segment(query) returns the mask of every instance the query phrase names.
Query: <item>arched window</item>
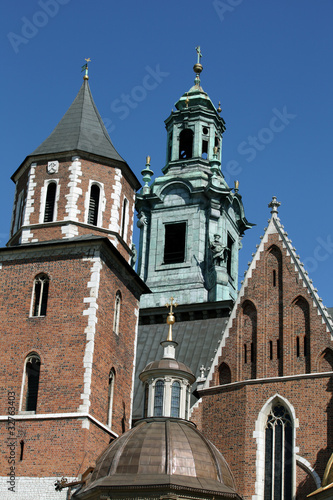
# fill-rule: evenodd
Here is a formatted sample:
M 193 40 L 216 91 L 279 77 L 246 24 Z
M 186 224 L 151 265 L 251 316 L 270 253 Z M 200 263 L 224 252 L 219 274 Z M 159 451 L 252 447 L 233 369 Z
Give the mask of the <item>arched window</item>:
M 180 384 L 177 380 L 172 384 L 171 399 L 171 417 L 179 418 L 180 402 Z
M 113 331 L 118 335 L 119 333 L 119 322 L 120 318 L 121 298 L 121 292 L 118 290 L 116 294 L 115 302 L 114 315 Z
M 185 129 L 180 133 L 179 140 L 179 159 L 188 159 L 192 158 L 193 152 L 193 131 L 189 129 Z
M 55 182 L 52 182 L 48 184 L 46 197 L 45 203 L 44 222 L 51 222 L 54 220 L 55 198 L 56 200 L 56 188 L 57 186 Z
M 107 424 L 110 428 L 112 424 L 113 403 L 114 390 L 115 380 L 115 370 L 112 368 L 109 375 L 108 392 L 108 405 Z
M 44 274 L 40 274 L 35 278 L 33 288 L 33 292 L 31 310 L 31 316 L 46 316 L 49 285 L 49 280 L 48 276 Z
M 222 363 L 219 368 L 219 385 L 222 385 L 231 383 L 231 372 L 229 367 L 226 363 Z
M 155 417 L 159 417 L 163 415 L 163 409 L 164 389 L 164 381 L 160 380 L 158 380 L 155 385 L 154 406 L 154 415 Z
M 267 419 L 265 433 L 265 471 L 264 500 L 292 500 L 293 459 L 293 428 L 291 416 L 285 407 L 278 401 L 271 409 Z
M 149 392 L 149 387 L 148 383 L 145 384 L 144 397 L 144 418 L 146 418 L 148 414 L 148 410 Z
M 94 184 L 91 187 L 89 203 L 88 220 L 88 224 L 91 224 L 97 226 L 98 220 L 99 198 L 100 200 L 100 189 L 98 185 Z
M 38 355 L 33 353 L 27 357 L 25 365 L 24 382 L 24 398 L 22 408 L 26 411 L 36 411 L 38 395 L 39 380 L 40 374 L 40 367 L 41 363 L 40 359 Z

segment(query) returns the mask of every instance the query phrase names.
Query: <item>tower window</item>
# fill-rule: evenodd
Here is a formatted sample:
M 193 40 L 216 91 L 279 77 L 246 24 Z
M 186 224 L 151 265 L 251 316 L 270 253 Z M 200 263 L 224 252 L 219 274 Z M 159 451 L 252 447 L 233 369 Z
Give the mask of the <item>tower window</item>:
M 49 283 L 49 279 L 47 275 L 43 274 L 37 276 L 34 281 L 31 314 L 33 316 L 44 316 L 46 315 L 48 295 Z
M 233 238 L 228 234 L 227 241 L 227 271 L 229 276 L 231 277 L 232 269 L 233 250 L 234 242 Z
M 128 208 L 128 201 L 125 197 L 124 199 L 122 215 L 122 223 L 121 232 L 121 236 L 124 240 L 124 236 L 127 235 L 127 228 L 128 222 L 127 218 Z
M 271 341 L 269 341 L 269 357 L 271 361 L 273 358 L 273 342 Z
M 273 273 L 273 287 L 276 287 L 276 271 L 274 268 Z
M 146 418 L 148 413 L 148 409 L 149 391 L 149 387 L 148 383 L 145 384 L 144 399 L 144 418 Z
M 38 395 L 39 382 L 40 370 L 40 366 L 41 362 L 39 356 L 36 354 L 32 354 L 26 359 L 25 372 L 25 411 L 36 411 Z
M 56 190 L 57 186 L 55 182 L 52 182 L 48 184 L 46 197 L 45 206 L 44 218 L 44 222 L 51 222 L 54 220 L 55 198 L 56 200 Z
M 188 159 L 192 158 L 193 152 L 193 131 L 189 129 L 185 129 L 180 133 L 179 140 L 179 159 Z
M 164 257 L 164 263 L 167 264 L 179 263 L 184 262 L 185 258 L 185 252 L 186 230 L 186 222 L 181 222 L 183 223 L 167 224 L 165 226 L 165 234 Z
M 98 218 L 99 199 L 100 197 L 100 187 L 95 184 L 94 183 L 91 187 L 89 204 L 88 219 L 88 224 L 91 224 L 97 226 Z
M 293 475 L 292 468 L 293 462 L 292 437 L 293 431 L 291 417 L 287 411 L 281 404 L 277 404 L 271 411 L 267 419 L 265 435 L 265 475 L 264 500 L 269 500 L 273 499 L 280 500 L 291 500 L 292 496 L 292 479 Z
M 110 428 L 112 424 L 113 403 L 114 392 L 115 378 L 115 372 L 113 368 L 112 368 L 109 375 L 108 396 L 108 407 L 107 424 Z
M 159 417 L 163 415 L 163 406 L 164 386 L 164 381 L 160 380 L 156 382 L 155 386 L 154 407 L 154 415 L 155 417 Z
M 207 140 L 203 140 L 202 143 L 202 157 L 203 159 L 207 159 L 208 153 L 208 142 Z
M 180 384 L 177 380 L 172 384 L 171 401 L 171 417 L 179 418 L 180 400 Z
M 244 344 L 244 362 L 246 365 L 247 361 L 247 346 L 248 345 Z
M 300 357 L 300 345 L 299 336 L 297 336 L 296 339 L 296 356 L 297 358 Z
M 174 134 L 170 133 L 168 141 L 168 148 L 167 157 L 167 161 L 170 161 L 172 156 L 172 147 L 173 135 Z

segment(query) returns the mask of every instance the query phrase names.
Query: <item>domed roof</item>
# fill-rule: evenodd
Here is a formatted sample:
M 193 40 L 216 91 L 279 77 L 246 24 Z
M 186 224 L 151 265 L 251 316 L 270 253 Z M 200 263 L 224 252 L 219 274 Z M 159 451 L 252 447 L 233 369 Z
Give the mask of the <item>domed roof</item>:
M 168 373 L 169 370 L 175 371 L 181 371 L 191 376 L 192 382 L 193 383 L 195 379 L 194 375 L 190 368 L 183 363 L 171 358 L 163 358 L 160 360 L 153 361 L 147 364 L 143 371 L 141 372 L 140 376 L 147 372 L 158 370 L 163 370 L 163 372 Z
M 98 459 L 90 481 L 75 497 L 80 498 L 95 498 L 94 494 L 108 494 L 108 490 L 114 494 L 126 492 L 126 498 L 131 498 L 131 489 L 134 497 L 138 490 L 143 494 L 143 490 L 156 490 L 160 493 L 173 490 L 204 494 L 213 495 L 217 498 L 241 498 L 236 494 L 233 477 L 227 464 L 221 453 L 197 430 L 194 424 L 180 419 L 162 418 L 152 418 L 139 421 L 136 426 L 111 443 L 102 455 Z

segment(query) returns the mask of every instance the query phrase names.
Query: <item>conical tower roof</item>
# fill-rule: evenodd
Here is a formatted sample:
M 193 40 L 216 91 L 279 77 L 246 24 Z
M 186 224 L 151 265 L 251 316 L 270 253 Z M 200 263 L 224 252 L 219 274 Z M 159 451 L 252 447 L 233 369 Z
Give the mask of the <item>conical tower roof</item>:
M 32 156 L 71 151 L 81 151 L 126 163 L 118 153 L 113 145 L 92 97 L 88 81 L 85 79 L 75 99 L 64 116 L 49 136 L 38 148 L 33 151 Z

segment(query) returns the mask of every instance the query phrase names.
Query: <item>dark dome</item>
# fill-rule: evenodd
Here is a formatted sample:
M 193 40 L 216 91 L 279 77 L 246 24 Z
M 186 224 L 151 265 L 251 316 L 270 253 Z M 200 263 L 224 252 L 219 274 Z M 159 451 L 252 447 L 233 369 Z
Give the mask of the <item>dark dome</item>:
M 163 370 L 163 373 L 168 373 L 168 369 L 174 371 L 174 370 L 181 371 L 187 374 L 191 375 L 192 383 L 195 381 L 195 377 L 193 373 L 190 368 L 185 365 L 184 363 L 180 362 L 175 359 L 171 358 L 162 358 L 161 360 L 153 361 L 147 364 L 147 365 L 141 373 L 140 376 L 145 373 L 151 371 L 159 370 Z
M 80 498 L 95 498 L 94 493 L 108 494 L 108 490 L 114 494 L 127 492 L 127 498 L 131 498 L 130 489 L 136 496 L 138 490 L 152 490 L 162 492 L 173 490 L 182 491 L 213 495 L 217 498 L 240 498 L 235 492 L 234 480 L 227 464 L 221 453 L 197 430 L 194 424 L 180 419 L 160 418 L 152 418 L 139 421 L 136 426 L 111 443 L 102 455 L 98 459 L 90 481 L 75 497 Z

